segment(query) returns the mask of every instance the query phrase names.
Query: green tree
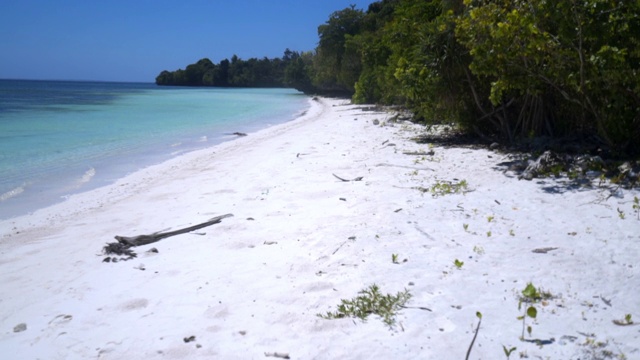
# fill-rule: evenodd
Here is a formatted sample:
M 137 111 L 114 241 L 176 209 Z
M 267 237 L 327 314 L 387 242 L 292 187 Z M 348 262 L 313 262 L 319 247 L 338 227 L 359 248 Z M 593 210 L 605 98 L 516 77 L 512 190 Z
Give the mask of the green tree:
M 354 92 L 355 79 L 359 77 L 360 60 L 357 43 L 352 41 L 347 47 L 347 42 L 355 35 L 359 33 L 364 14 L 362 10 L 358 10 L 353 6 L 334 12 L 326 23 L 318 27 L 319 42 L 313 62 L 314 72 L 313 84 L 322 91 L 339 92 L 349 94 Z
M 403 103 L 403 99 L 398 90 L 398 84 L 393 74 L 393 67 L 388 64 L 391 53 L 390 43 L 385 35 L 385 30 L 393 20 L 395 9 L 400 0 L 385 0 L 370 4 L 362 24 L 363 31 L 358 35 L 361 46 L 362 69 L 355 85 L 355 93 L 352 99 L 358 103 L 373 103 L 394 104 Z
M 293 52 L 285 54 L 287 64 L 284 73 L 284 84 L 306 93 L 312 93 L 316 91 L 312 84 L 313 64 L 313 52 L 307 52 L 299 53 L 297 52 Z
M 465 128 L 479 129 L 479 123 L 470 121 L 477 118 L 478 108 L 473 99 L 478 98 L 477 93 L 483 91 L 468 71 L 469 58 L 468 53 L 458 42 L 454 33 L 456 12 L 458 8 L 456 1 L 416 1 L 402 0 L 396 8 L 393 21 L 389 25 L 385 33 L 386 42 L 392 51 L 388 61 L 393 70 L 393 75 L 399 83 L 398 91 L 409 106 L 420 116 L 429 122 L 456 121 Z
M 458 20 L 456 34 L 473 56 L 471 70 L 490 85 L 490 99 L 493 106 L 503 111 L 502 131 L 510 136 L 514 134 L 536 134 L 565 135 L 573 133 L 597 133 L 603 141 L 623 151 L 631 150 L 640 133 L 639 60 L 638 48 L 640 3 L 605 0 L 596 0 L 551 2 L 543 0 L 533 0 L 525 2 L 508 0 L 492 1 L 477 1 L 465 0 L 466 13 Z

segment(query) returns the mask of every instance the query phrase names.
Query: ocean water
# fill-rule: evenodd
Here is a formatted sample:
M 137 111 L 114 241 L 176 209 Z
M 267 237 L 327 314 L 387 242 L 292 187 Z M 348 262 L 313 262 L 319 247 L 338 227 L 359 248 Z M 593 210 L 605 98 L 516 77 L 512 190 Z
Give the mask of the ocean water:
M 207 147 L 236 137 L 228 135 L 234 132 L 250 132 L 295 119 L 309 107 L 308 98 L 295 90 L 285 89 L 236 89 L 159 87 L 154 84 L 84 82 L 0 80 L 0 220 L 24 214 L 61 201 L 69 195 L 109 184 L 131 172 L 169 159 L 183 153 Z

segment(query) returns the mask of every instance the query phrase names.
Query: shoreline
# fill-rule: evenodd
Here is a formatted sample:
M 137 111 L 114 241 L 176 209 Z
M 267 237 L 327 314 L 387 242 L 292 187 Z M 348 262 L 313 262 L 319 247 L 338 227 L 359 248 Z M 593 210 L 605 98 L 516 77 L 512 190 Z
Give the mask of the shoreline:
M 84 83 L 68 88 L 56 82 L 45 82 L 38 88 L 34 87 L 34 95 L 15 102 L 9 100 L 2 103 L 7 111 L 0 115 L 7 132 L 21 135 L 9 138 L 4 144 L 8 151 L 1 164 L 7 175 L 0 180 L 0 219 L 10 219 L 61 202 L 70 195 L 88 191 L 113 183 L 117 179 L 151 165 L 155 165 L 185 153 L 209 147 L 236 138 L 225 133 L 234 131 L 251 132 L 296 119 L 309 105 L 310 98 L 292 90 L 280 89 L 199 90 L 195 89 L 161 90 L 154 86 L 139 86 L 135 84 L 102 87 Z M 52 102 L 56 95 L 60 99 L 70 98 L 51 108 L 39 104 Z M 15 88 L 19 92 L 30 87 L 19 82 L 13 86 L 6 86 L 9 90 Z M 20 110 L 20 102 L 30 105 L 10 116 L 13 110 Z M 77 93 L 85 93 L 86 97 L 72 98 Z M 61 126 L 68 127 L 68 131 L 55 130 Z M 182 106 L 191 110 L 181 112 Z
M 621 190 L 622 197 L 608 197 L 597 189 L 578 191 L 564 188 L 554 180 L 520 181 L 498 165 L 509 157 L 489 150 L 434 146 L 410 141 L 425 130 L 415 124 L 390 122 L 391 114 L 368 111 L 342 100 L 320 98 L 303 117 L 143 169 L 108 186 L 70 197 L 67 201 L 22 217 L 0 221 L 0 285 L 0 353 L 13 353 L 18 358 L 265 358 L 265 354 L 288 353 L 292 359 L 463 357 L 474 334 L 478 311 L 484 316 L 470 358 L 501 358 L 504 346 L 529 357 L 569 358 L 607 351 L 633 358 L 640 355 L 638 327 L 614 324 L 629 313 L 636 322 L 640 317 L 636 299 L 640 289 L 639 249 L 640 225 L 632 206 L 638 191 Z M 374 315 L 365 322 L 350 318 L 327 320 L 315 315 L 335 310 L 341 299 L 350 299 L 374 283 L 383 294 L 407 290 L 413 295 L 391 329 Z M 138 259 L 103 264 L 100 249 L 116 235 L 129 236 L 190 226 L 229 212 L 235 215 L 215 225 L 136 248 Z M 552 296 L 536 305 L 537 320 L 525 319 L 533 332 L 521 341 L 519 297 L 529 281 Z M 459 184 L 464 180 L 467 185 L 459 194 L 444 185 Z M 14 331 L 22 323 L 27 329 Z
M 17 231 L 23 231 L 36 227 L 48 227 L 55 226 L 55 220 L 72 217 L 82 212 L 94 210 L 103 204 L 90 204 L 97 199 L 106 204 L 120 200 L 118 194 L 126 196 L 130 193 L 141 191 L 140 186 L 146 183 L 148 179 L 168 173 L 170 169 L 191 162 L 199 162 L 201 158 L 214 155 L 218 151 L 222 152 L 248 142 L 261 138 L 273 136 L 273 133 L 278 133 L 287 129 L 289 125 L 294 127 L 296 123 L 305 121 L 310 117 L 317 116 L 320 110 L 309 97 L 309 107 L 292 120 L 270 126 L 248 133 L 249 137 L 238 137 L 231 134 L 220 135 L 230 138 L 202 149 L 191 150 L 184 153 L 177 154 L 173 157 L 158 163 L 152 164 L 120 177 L 105 185 L 65 195 L 63 199 L 57 202 L 37 209 L 26 214 L 19 215 L 0 220 L 0 247 L 10 228 L 23 229 Z

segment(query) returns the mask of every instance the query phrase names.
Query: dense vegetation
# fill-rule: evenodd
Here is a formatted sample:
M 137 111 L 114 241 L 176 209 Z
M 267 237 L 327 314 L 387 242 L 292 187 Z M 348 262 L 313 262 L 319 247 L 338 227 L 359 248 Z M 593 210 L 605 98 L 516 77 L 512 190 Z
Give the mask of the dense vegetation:
M 164 70 L 156 78 L 157 85 L 202 86 L 235 87 L 285 87 L 284 79 L 285 69 L 299 55 L 287 49 L 282 58 L 270 59 L 266 58 L 261 59 L 253 58 L 245 61 L 234 55 L 231 60 L 225 59 L 216 64 L 207 58 L 203 58 L 196 63 L 188 65 L 185 70 L 180 69 L 172 72 Z
M 349 95 L 355 102 L 405 105 L 426 122 L 454 122 L 462 129 L 484 136 L 511 141 L 539 136 L 571 136 L 581 139 L 594 139 L 621 153 L 640 153 L 640 2 L 617 0 L 573 0 L 559 1 L 537 0 L 383 0 L 371 4 L 366 11 L 350 7 L 333 13 L 325 24 L 318 26 L 319 44 L 314 51 L 300 53 L 287 51 L 282 59 L 225 60 L 214 66 L 207 58 L 174 73 L 164 72 L 155 80 L 159 84 L 234 86 L 290 86 L 308 93 Z

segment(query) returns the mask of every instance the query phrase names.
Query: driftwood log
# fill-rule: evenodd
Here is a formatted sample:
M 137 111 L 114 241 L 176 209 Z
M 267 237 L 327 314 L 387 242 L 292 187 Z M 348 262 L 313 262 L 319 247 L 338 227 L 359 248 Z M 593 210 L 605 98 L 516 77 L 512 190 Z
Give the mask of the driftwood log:
M 162 232 L 158 232 L 146 235 L 140 235 L 128 237 L 126 236 L 115 236 L 117 242 L 113 243 L 108 243 L 103 249 L 103 253 L 107 255 L 124 255 L 128 257 L 119 259 L 121 260 L 128 260 L 136 257 L 138 255 L 130 248 L 134 247 L 154 243 L 168 237 L 191 232 L 209 226 L 220 223 L 225 218 L 232 217 L 234 214 L 226 214 L 212 218 L 205 222 L 188 227 L 172 231 Z M 114 257 L 108 257 L 103 260 L 105 262 L 117 262 L 118 259 Z

